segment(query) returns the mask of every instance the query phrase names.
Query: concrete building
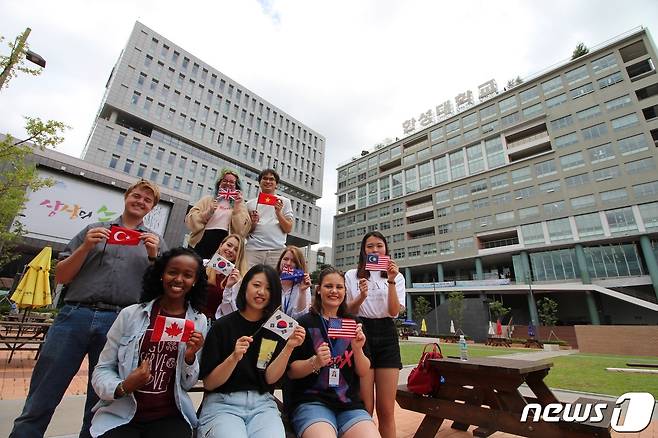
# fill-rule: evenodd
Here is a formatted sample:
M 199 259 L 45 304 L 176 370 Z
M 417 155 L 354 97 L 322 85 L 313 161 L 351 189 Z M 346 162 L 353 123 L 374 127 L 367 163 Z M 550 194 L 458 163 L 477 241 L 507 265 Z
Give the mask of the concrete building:
M 315 205 L 322 192 L 325 139 L 320 134 L 172 42 L 137 21 L 127 44 L 110 75 L 100 108 L 82 155 L 84 160 L 137 177 L 145 178 L 188 196 L 191 205 L 206 194 L 213 193 L 218 174 L 223 167 L 237 168 L 241 175 L 244 196 L 248 199 L 256 197 L 258 192 L 257 175 L 263 168 L 275 168 L 282 178 L 277 191 L 291 199 L 296 220 L 287 242 L 302 247 L 319 241 L 320 208 Z
M 547 70 L 450 117 L 391 144 L 379 148 L 338 167 L 338 200 L 334 226 L 335 265 L 346 270 L 357 266 L 360 239 L 367 231 L 380 230 L 387 238 L 391 252 L 407 279 L 407 307 L 413 307 L 411 296 L 425 295 L 435 307 L 445 302 L 448 292 L 460 291 L 477 302 L 486 315 L 486 301 L 500 298 L 511 309 L 515 324 L 538 323 L 536 299 L 546 295 L 558 301 L 558 320 L 565 324 L 658 324 L 658 171 L 658 81 L 655 46 L 646 29 L 638 29 L 592 49 L 590 53 Z M 446 320 L 437 331 L 447 332 Z
M 323 264 L 332 265 L 332 248 L 326 246 L 318 247 L 317 250 L 313 250 L 309 245 L 307 248 L 303 248 L 304 256 L 307 262 L 308 272 L 312 272 L 316 270 Z

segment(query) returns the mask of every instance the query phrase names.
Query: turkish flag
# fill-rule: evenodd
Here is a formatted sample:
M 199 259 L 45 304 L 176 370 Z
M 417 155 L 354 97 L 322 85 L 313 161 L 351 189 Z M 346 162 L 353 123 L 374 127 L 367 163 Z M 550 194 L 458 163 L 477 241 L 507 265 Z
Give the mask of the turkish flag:
M 274 195 L 270 194 L 266 194 L 261 192 L 258 197 L 257 204 L 271 205 L 272 206 L 276 205 L 278 198 Z
M 141 232 L 137 230 L 133 230 L 115 225 L 110 226 L 110 235 L 107 241 L 108 244 L 125 245 L 129 245 L 134 246 L 139 244 Z
M 161 315 L 157 315 L 151 338 L 151 342 L 162 342 L 166 341 L 181 342 L 187 342 L 195 329 L 193 321 L 188 320 L 181 318 L 168 317 Z

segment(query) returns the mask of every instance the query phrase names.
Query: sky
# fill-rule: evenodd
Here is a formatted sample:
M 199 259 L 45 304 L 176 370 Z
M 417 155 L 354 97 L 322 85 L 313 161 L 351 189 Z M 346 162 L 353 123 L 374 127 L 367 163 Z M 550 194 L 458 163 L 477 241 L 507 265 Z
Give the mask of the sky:
M 326 137 L 323 196 L 317 203 L 322 209 L 320 245 L 330 245 L 336 204 L 336 167 L 387 138 L 403 137 L 402 123 L 469 89 L 477 96 L 478 85 L 495 78 L 501 88 L 510 78 L 527 77 L 570 57 L 574 47 L 580 42 L 592 47 L 641 25 L 658 35 L 658 2 L 654 0 L 624 2 L 605 0 L 501 1 L 290 0 L 179 1 L 7 0 L 0 2 L 0 35 L 12 40 L 27 27 L 33 29 L 28 41 L 31 49 L 45 58 L 48 66 L 39 77 L 18 76 L 0 93 L 0 131 L 21 138 L 25 115 L 63 121 L 70 126 L 57 150 L 79 158 L 101 101 L 110 72 L 127 41 L 136 19 Z M 0 50 L 7 54 L 6 40 Z

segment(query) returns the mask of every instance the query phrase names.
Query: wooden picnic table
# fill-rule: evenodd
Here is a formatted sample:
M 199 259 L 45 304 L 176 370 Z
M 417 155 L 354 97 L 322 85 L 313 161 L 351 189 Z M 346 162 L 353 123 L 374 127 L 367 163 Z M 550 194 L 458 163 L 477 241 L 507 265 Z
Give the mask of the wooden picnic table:
M 38 358 L 42 345 L 45 341 L 45 336 L 53 322 L 36 322 L 14 321 L 0 320 L 0 350 L 6 350 L 11 351 L 7 362 L 10 363 L 16 350 L 25 351 L 37 351 L 35 358 Z
M 473 432 L 474 436 L 486 437 L 497 431 L 505 432 L 522 436 L 547 438 L 560 437 L 610 437 L 610 427 L 583 423 L 546 422 L 542 420 L 538 422 L 520 422 L 521 414 L 528 402 L 538 403 L 542 406 L 559 401 L 543 381 L 553 363 L 542 361 L 528 361 L 487 357 L 478 357 L 465 361 L 449 358 L 429 360 L 430 364 L 445 380 L 436 394 L 429 396 L 420 396 L 407 391 L 406 385 L 398 386 L 397 401 L 402 408 L 426 414 L 414 437 L 434 437 L 445 419 L 453 420 L 453 429 L 467 430 L 470 424 L 478 426 Z M 523 383 L 527 384 L 537 398 L 525 399 L 518 389 Z
M 489 336 L 486 341 L 485 345 L 494 346 L 498 346 L 511 347 L 511 340 L 508 338 L 500 336 Z

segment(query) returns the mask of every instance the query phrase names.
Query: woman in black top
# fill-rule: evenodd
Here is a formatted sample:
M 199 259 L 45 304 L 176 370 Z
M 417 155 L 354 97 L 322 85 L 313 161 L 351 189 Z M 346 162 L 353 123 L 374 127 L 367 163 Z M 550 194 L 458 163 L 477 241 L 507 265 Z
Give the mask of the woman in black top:
M 297 327 L 286 343 L 277 349 L 277 335 L 261 327 L 281 303 L 281 287 L 277 272 L 271 266 L 255 265 L 245 274 L 236 299 L 238 310 L 216 321 L 208 334 L 202 356 L 200 374 L 206 393 L 201 410 L 198 432 L 201 437 L 227 437 L 231 438 L 250 437 L 284 437 L 285 433 L 278 408 L 270 392 L 273 384 L 279 380 L 284 373 L 292 350 L 303 342 L 305 333 L 301 327 Z
M 293 427 L 297 436 L 305 438 L 317 436 L 336 436 L 366 438 L 380 436 L 359 395 L 359 379 L 369 371 L 370 363 L 361 324 L 357 325 L 355 338 L 351 339 L 342 338 L 334 339 L 327 337 L 331 318 L 347 318 L 345 298 L 346 293 L 343 273 L 330 266 L 322 271 L 319 278 L 319 284 L 311 311 L 299 319 L 299 323 L 306 329 L 307 333 L 302 346 L 293 352 L 287 376 L 291 379 L 290 398 L 291 416 Z

